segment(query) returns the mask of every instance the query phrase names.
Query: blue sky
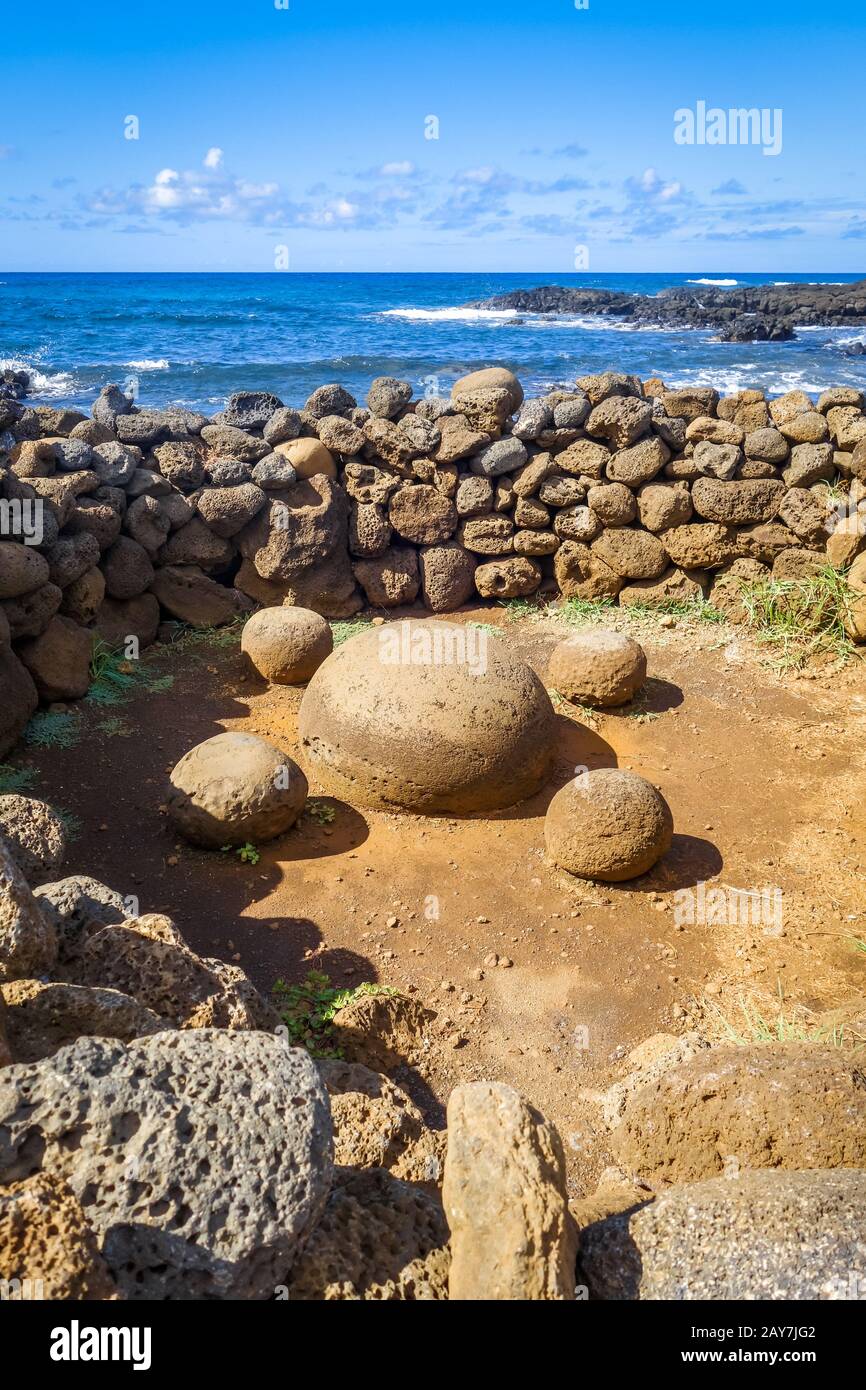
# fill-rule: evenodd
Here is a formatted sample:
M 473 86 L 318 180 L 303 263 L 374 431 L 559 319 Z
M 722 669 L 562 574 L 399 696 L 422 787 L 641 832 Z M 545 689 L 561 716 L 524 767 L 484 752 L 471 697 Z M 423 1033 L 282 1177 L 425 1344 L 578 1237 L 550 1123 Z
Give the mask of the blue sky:
M 15 5 L 4 15 L 4 87 L 0 127 L 0 268 L 7 270 L 269 270 L 287 257 L 290 270 L 461 270 L 575 272 L 575 248 L 585 247 L 589 270 L 860 271 L 866 249 L 862 90 L 856 71 L 866 35 L 866 12 L 843 0 L 808 6 L 800 0 L 731 0 L 723 6 L 639 0 L 591 0 L 583 11 L 570 0 L 429 0 L 289 0 L 285 10 L 270 1 L 137 0 L 135 5 L 88 3 L 83 16 L 71 5 L 45 0 L 38 7 Z M 781 110 L 781 153 L 766 156 L 760 144 L 676 144 L 674 112 L 709 108 Z M 130 115 L 138 118 L 138 140 L 124 138 Z M 431 115 L 438 120 L 438 140 L 425 137 Z

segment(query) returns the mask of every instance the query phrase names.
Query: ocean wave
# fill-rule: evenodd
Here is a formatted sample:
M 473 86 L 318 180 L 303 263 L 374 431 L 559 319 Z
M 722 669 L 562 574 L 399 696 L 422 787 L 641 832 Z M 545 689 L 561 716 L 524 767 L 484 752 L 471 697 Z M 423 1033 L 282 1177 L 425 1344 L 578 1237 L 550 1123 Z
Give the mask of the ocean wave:
M 149 371 L 168 370 L 171 365 L 168 359 L 160 358 L 162 359 L 145 359 L 128 361 L 120 364 L 121 366 L 139 371 Z
M 697 386 L 706 386 L 714 388 L 724 395 L 730 395 L 742 390 L 762 389 L 771 395 L 781 395 L 793 390 L 800 390 L 810 394 L 819 394 L 833 384 L 830 380 L 818 381 L 805 369 L 775 370 L 757 362 L 738 364 L 734 367 L 708 366 L 690 372 L 665 374 L 665 381 L 676 390 Z
M 488 310 L 454 306 L 440 309 L 403 308 L 381 311 L 381 317 L 392 317 L 403 318 L 413 321 L 463 321 L 467 322 L 507 320 L 520 316 L 516 309 L 498 310 Z
M 686 280 L 688 284 L 709 286 L 713 285 L 718 286 L 734 286 L 739 283 L 737 279 L 723 278 L 716 279 L 714 278 L 698 278 Z
M 54 373 L 42 371 L 31 362 L 20 357 L 0 358 L 0 370 L 27 371 L 29 378 L 30 393 L 50 398 L 60 398 L 68 395 L 74 390 L 74 379 L 72 373 L 63 371 Z

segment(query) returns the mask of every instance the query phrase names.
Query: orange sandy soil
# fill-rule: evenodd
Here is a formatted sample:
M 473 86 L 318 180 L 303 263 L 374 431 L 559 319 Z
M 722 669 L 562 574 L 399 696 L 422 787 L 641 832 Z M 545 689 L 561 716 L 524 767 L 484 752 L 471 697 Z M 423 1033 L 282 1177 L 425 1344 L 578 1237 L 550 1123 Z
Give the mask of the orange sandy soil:
M 596 1108 L 581 1093 L 617 1080 L 625 1053 L 652 1033 L 719 1028 L 719 1012 L 739 1024 L 744 998 L 774 1017 L 781 991 L 786 1015 L 822 1013 L 866 996 L 866 956 L 850 939 L 866 937 L 866 776 L 866 665 L 856 661 L 839 672 L 778 676 L 748 632 L 677 618 L 673 627 L 615 609 L 604 621 L 640 639 L 648 653 L 650 681 L 637 705 L 596 715 L 559 703 L 558 763 L 550 786 L 530 801 L 499 815 L 457 820 L 368 811 L 337 802 L 330 826 L 305 816 L 297 828 L 262 849 L 258 865 L 243 865 L 235 855 L 201 852 L 176 841 L 161 809 L 169 769 L 189 747 L 223 729 L 255 731 L 297 757 L 296 724 L 302 689 L 264 686 L 235 647 L 152 648 L 145 660 L 175 681 L 168 694 L 137 695 L 119 708 L 80 705 L 87 734 L 75 748 L 27 749 L 14 760 L 39 772 L 32 789 L 79 818 L 83 827 L 68 856 L 67 872 L 87 873 L 141 899 L 141 910 L 169 913 L 195 949 L 239 962 L 264 991 L 279 977 L 297 981 L 315 967 L 342 985 L 375 980 L 414 994 L 438 1012 L 428 1067 L 407 1082 L 435 1125 L 444 1124 L 444 1104 L 454 1083 L 482 1077 L 509 1081 L 557 1124 L 566 1147 L 573 1196 L 592 1191 L 607 1158 Z M 659 786 L 672 808 L 676 831 L 672 850 L 653 872 L 632 884 L 607 887 L 576 880 L 545 862 L 542 819 L 551 796 L 578 765 L 631 767 Z M 782 888 L 783 933 L 769 936 L 763 926 L 677 926 L 673 893 L 702 879 L 737 888 Z M 515 617 L 495 605 L 448 615 L 453 621 L 491 623 L 542 676 L 554 642 L 574 630 L 559 617 Z M 119 718 L 126 732 L 108 737 L 99 724 Z M 512 965 L 484 966 L 491 952 Z M 431 898 L 438 899 L 438 920 L 428 919 Z

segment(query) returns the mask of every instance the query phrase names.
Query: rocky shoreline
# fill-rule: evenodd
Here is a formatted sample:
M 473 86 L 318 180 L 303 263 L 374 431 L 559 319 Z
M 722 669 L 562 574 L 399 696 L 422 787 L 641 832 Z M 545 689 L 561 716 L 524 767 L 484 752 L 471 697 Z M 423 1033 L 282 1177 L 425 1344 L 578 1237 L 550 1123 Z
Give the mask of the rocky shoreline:
M 298 605 L 333 620 L 350 617 L 366 606 L 384 610 L 421 601 L 432 614 L 447 613 L 470 601 L 546 594 L 650 606 L 705 597 L 730 616 L 741 619 L 743 583 L 808 578 L 829 562 L 847 573 L 853 598 L 847 622 L 853 640 L 866 638 L 866 415 L 863 392 L 847 387 L 825 391 L 817 401 L 799 390 L 769 401 L 757 390 L 723 397 L 709 386 L 670 391 L 662 381 L 609 372 L 581 378 L 570 388 L 528 401 L 511 371 L 492 367 L 456 381 L 449 398 L 413 398 L 411 384 L 386 377 L 373 381 L 364 406 L 337 384 L 322 386 L 296 411 L 268 392 L 240 392 L 213 418 L 177 408 L 158 411 L 138 406 L 115 385 L 103 388 L 88 418 L 80 411 L 27 404 L 25 374 L 6 373 L 0 387 L 0 679 L 6 696 L 0 715 L 0 756 L 12 747 L 39 703 L 80 699 L 87 691 L 96 640 L 138 652 L 159 638 L 166 622 L 215 627 L 259 606 Z
M 796 327 L 821 325 L 831 327 L 866 325 L 866 280 L 844 285 L 816 284 L 761 285 L 726 288 L 707 286 L 670 288 L 653 297 L 605 290 L 546 286 L 509 292 L 471 303 L 468 307 L 489 310 L 515 310 L 526 313 L 566 315 L 596 315 L 648 327 L 675 328 L 716 328 L 721 341 L 787 341 L 796 338 Z

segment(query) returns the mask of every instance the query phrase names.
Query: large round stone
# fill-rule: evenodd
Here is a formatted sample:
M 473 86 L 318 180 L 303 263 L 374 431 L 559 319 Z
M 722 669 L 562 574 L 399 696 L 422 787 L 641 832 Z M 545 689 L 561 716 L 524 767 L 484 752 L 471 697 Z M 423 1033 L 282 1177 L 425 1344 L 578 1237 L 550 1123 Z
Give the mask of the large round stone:
M 325 618 L 308 609 L 287 605 L 282 607 L 265 608 L 249 619 L 242 632 L 241 647 L 258 673 L 265 679 L 276 684 L 305 684 L 334 648 L 331 627 Z
M 249 733 L 230 732 L 217 735 L 192 748 L 173 768 L 167 806 L 171 821 L 186 839 L 207 848 L 268 841 L 283 833 L 295 823 L 303 808 L 308 790 L 306 778 L 296 763 L 266 739 Z
M 582 878 L 610 882 L 624 881 L 645 874 L 670 847 L 673 829 L 671 812 L 664 798 L 649 782 L 635 773 L 618 769 L 597 769 L 580 773 L 554 796 L 547 811 L 545 822 L 545 840 L 548 854 L 553 863 Z
M 573 635 L 558 643 L 551 656 L 548 671 L 549 684 L 567 699 L 586 705 L 603 707 L 620 705 L 629 701 L 644 682 L 647 668 L 646 655 L 639 644 L 625 635 L 612 631 L 590 629 Z
M 553 754 L 555 712 L 540 680 L 528 666 L 514 659 L 482 630 L 436 620 L 407 620 L 368 630 L 337 649 L 314 674 L 301 703 L 298 731 L 311 769 L 327 790 L 355 804 L 384 807 L 399 806 L 418 811 L 459 813 L 508 807 L 536 792 L 547 777 Z
M 337 470 L 333 455 L 318 439 L 303 437 L 279 444 L 275 448 L 275 452 L 280 454 L 290 462 L 295 470 L 298 478 L 308 478 L 319 474 L 323 474 L 336 479 Z

